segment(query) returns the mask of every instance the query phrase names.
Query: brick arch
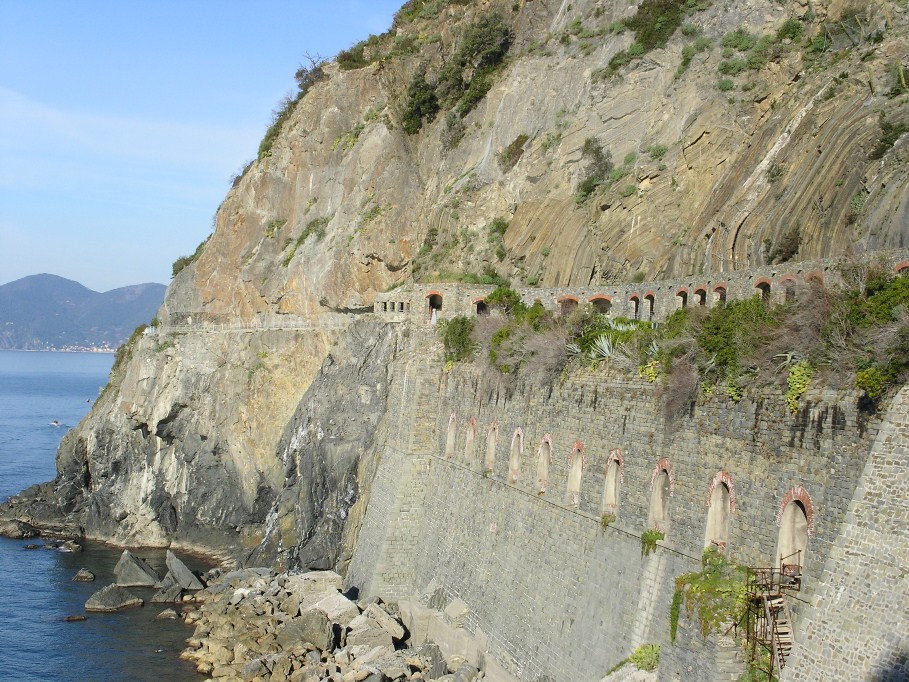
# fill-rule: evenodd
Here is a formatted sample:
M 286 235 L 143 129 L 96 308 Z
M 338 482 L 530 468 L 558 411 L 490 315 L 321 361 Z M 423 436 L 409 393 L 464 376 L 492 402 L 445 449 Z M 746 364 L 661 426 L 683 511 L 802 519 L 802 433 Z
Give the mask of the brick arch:
M 596 294 L 588 298 L 588 302 L 593 302 L 597 300 L 603 300 L 607 301 L 611 303 L 613 299 L 609 296 L 604 294 Z
M 804 278 L 806 282 L 816 281 L 822 284 L 824 281 L 824 271 L 815 270 L 807 273 Z
M 754 284 L 754 288 L 761 288 L 762 284 L 768 287 L 772 286 L 772 283 L 770 279 L 766 277 L 762 277 L 755 280 Z
M 650 489 L 652 491 L 657 477 L 664 469 L 668 475 L 670 485 L 669 490 L 669 497 L 673 496 L 675 479 L 671 463 L 669 459 L 664 457 L 657 462 L 651 476 Z
M 624 484 L 624 458 L 621 449 L 617 448 L 611 450 L 606 462 L 604 473 L 608 472 L 608 468 L 612 461 L 618 462 L 619 472 L 619 481 Z
M 707 291 L 706 285 L 697 285 L 693 290 L 693 294 L 697 294 L 701 293 L 706 295 Z
M 569 455 L 569 466 L 574 462 L 574 457 L 576 452 L 580 453 L 582 459 L 582 463 L 586 461 L 586 452 L 584 443 L 580 440 L 576 440 Z
M 782 276 L 778 280 L 778 282 L 781 286 L 787 282 L 791 282 L 796 285 L 798 279 L 792 274 L 787 274 Z
M 579 304 L 579 297 L 572 295 L 566 295 L 568 294 L 557 297 L 556 302 L 561 303 L 567 301 L 572 301 Z
M 424 298 L 428 298 L 431 296 L 435 295 L 444 297 L 442 292 L 437 290 L 432 290 L 430 291 L 424 295 Z
M 485 301 L 485 297 L 481 296 L 472 299 L 472 304 L 480 303 Z
M 734 512 L 736 508 L 736 490 L 731 476 L 726 470 L 721 470 L 715 474 L 708 487 L 705 506 L 710 507 L 713 493 L 717 485 L 725 484 L 729 492 L 729 508 L 730 512 Z
M 522 455 L 524 451 L 524 433 L 522 427 L 517 427 L 513 433 L 512 442 L 512 448 L 516 437 L 518 440 L 519 450 Z
M 780 503 L 775 520 L 777 527 L 781 526 L 783 513 L 786 507 L 793 501 L 800 501 L 804 509 L 807 521 L 807 534 L 811 537 L 814 533 L 814 515 L 813 504 L 807 491 L 800 485 L 796 485 L 787 492 Z
M 901 274 L 909 268 L 909 261 L 904 260 L 894 266 L 894 272 L 897 274 Z
M 717 292 L 719 290 L 723 290 L 728 293 L 729 286 L 727 282 L 723 281 L 719 282 L 713 286 L 713 292 Z
M 683 294 L 687 296 L 689 292 L 687 288 L 685 287 L 681 287 L 676 290 L 676 291 L 674 295 L 679 296 Z
M 631 301 L 635 300 L 640 301 L 641 298 L 639 294 L 635 293 L 633 293 L 629 298 L 628 300 Z

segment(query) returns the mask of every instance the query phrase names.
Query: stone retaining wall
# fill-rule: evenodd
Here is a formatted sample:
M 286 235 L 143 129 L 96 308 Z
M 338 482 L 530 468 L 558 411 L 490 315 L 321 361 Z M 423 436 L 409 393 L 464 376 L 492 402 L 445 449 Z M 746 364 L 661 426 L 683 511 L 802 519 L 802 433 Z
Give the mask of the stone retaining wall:
M 461 598 L 469 606 L 468 627 L 489 641 L 489 653 L 520 679 L 597 680 L 642 642 L 663 644 L 662 679 L 713 679 L 713 664 L 690 676 L 691 648 L 669 643 L 668 613 L 676 575 L 698 569 L 704 545 L 710 490 L 726 484 L 733 496 L 726 545 L 729 557 L 742 565 L 765 566 L 775 562 L 782 506 L 794 499 L 804 500 L 811 518 L 802 599 L 812 599 L 842 524 L 876 432 L 876 421 L 857 409 L 857 393 L 808 392 L 801 412 L 789 414 L 781 392 L 769 391 L 737 403 L 718 397 L 700 399 L 690 415 L 667 422 L 652 384 L 616 373 L 579 371 L 555 388 L 521 383 L 506 390 L 468 365 L 457 365 L 449 375 L 441 371 L 438 348 L 423 345 L 407 366 L 413 405 L 390 425 L 402 447 L 385 450 L 347 582 L 373 594 L 415 594 L 433 584 L 449 599 Z M 665 539 L 653 555 L 642 557 L 640 534 L 651 525 L 652 482 L 663 469 L 672 475 Z M 603 509 L 605 470 L 610 459 L 622 459 L 617 507 Z M 539 447 L 547 434 L 554 445 L 545 494 L 539 494 L 537 468 Z M 493 422 L 498 425 L 492 469 L 486 472 L 487 435 Z M 568 491 L 582 456 L 584 466 L 576 501 Z M 604 532 L 600 522 L 604 510 L 617 517 Z M 795 600 L 796 638 L 804 605 Z M 472 448 L 467 452 L 467 432 L 476 429 Z M 711 660 L 722 660 L 722 652 L 712 651 Z

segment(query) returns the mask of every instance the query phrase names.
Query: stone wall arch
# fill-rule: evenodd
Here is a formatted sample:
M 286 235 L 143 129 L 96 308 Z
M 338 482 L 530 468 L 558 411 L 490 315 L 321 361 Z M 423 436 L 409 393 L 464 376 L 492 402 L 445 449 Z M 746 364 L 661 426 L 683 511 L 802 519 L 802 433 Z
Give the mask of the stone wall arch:
M 520 463 L 524 450 L 524 433 L 522 427 L 515 428 L 511 442 L 509 462 L 509 481 L 513 484 L 517 482 L 519 474 Z
M 541 495 L 545 494 L 548 486 L 549 466 L 552 461 L 553 445 L 551 436 L 547 431 L 541 439 L 537 455 L 537 492 Z
M 713 546 L 725 554 L 729 538 L 729 529 L 730 515 L 735 509 L 735 487 L 731 475 L 725 471 L 719 471 L 713 478 L 708 488 L 706 503 L 708 510 L 704 544 L 705 548 Z
M 624 460 L 621 450 L 616 448 L 610 451 L 605 467 L 604 476 L 604 488 L 602 502 L 602 513 L 615 513 L 619 503 L 621 485 L 624 481 Z
M 455 449 L 457 432 L 457 413 L 452 411 L 448 423 L 445 449 L 444 452 L 444 457 L 449 460 L 453 458 Z
M 498 421 L 492 421 L 487 430 L 486 447 L 484 466 L 484 472 L 493 472 L 495 461 L 496 441 L 498 436 L 499 426 Z
M 477 425 L 476 418 L 472 415 L 467 422 L 465 437 L 464 452 L 464 461 L 469 467 L 474 461 L 476 444 L 475 446 Z
M 667 533 L 669 525 L 669 500 L 674 494 L 674 477 L 671 464 L 668 458 L 662 458 L 657 463 L 651 475 L 651 495 L 648 519 L 648 527 Z
M 814 533 L 814 514 L 813 505 L 809 494 L 800 484 L 789 490 L 781 501 L 776 518 L 776 523 L 779 528 L 777 545 L 774 565 L 780 568 L 784 576 L 800 580 L 804 572 L 810 538 Z
M 573 446 L 569 456 L 569 470 L 567 482 L 566 497 L 567 504 L 572 507 L 577 508 L 580 503 L 580 490 L 584 467 L 586 462 L 585 447 L 583 441 L 577 440 Z

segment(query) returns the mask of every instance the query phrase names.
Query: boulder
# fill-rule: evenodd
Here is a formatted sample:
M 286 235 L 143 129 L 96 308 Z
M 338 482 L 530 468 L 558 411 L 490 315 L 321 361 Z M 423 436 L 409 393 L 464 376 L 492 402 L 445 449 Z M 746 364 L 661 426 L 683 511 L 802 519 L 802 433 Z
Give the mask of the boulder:
M 150 599 L 150 603 L 173 603 L 180 600 L 182 593 L 181 585 L 173 584 L 165 587 L 161 587 Z
M 89 611 L 108 612 L 136 606 L 142 606 L 143 600 L 137 597 L 127 590 L 117 584 L 112 584 L 107 586 L 94 594 L 89 598 L 85 605 L 85 609 Z
M 63 622 L 81 622 L 87 620 L 86 616 L 82 615 L 70 615 L 72 616 L 67 616 L 63 618 Z
M 350 622 L 359 615 L 359 610 L 355 603 L 352 602 L 341 594 L 336 592 L 329 592 L 302 612 L 305 613 L 305 610 L 315 609 L 323 612 L 331 622 L 339 625 L 346 628 Z
M 347 646 L 368 646 L 372 648 L 379 647 L 386 647 L 392 651 L 394 645 L 391 636 L 388 631 L 373 619 L 363 615 L 359 615 L 350 621 L 349 626 L 350 630 L 347 634 L 346 641 Z
M 95 576 L 92 572 L 85 568 L 82 568 L 73 576 L 72 581 L 83 582 L 89 582 L 95 580 Z
M 13 519 L 14 520 L 0 520 L 0 536 L 3 536 L 14 539 L 25 539 L 40 536 L 39 530 L 33 526 L 27 523 Z
M 366 608 L 363 613 L 374 620 L 390 634 L 393 639 L 400 640 L 404 639 L 405 633 L 403 626 L 395 619 L 385 612 L 381 607 L 374 603 L 370 603 Z
M 174 620 L 178 618 L 178 615 L 174 609 L 165 609 L 158 614 L 155 618 L 155 620 Z
M 184 563 L 180 560 L 169 550 L 166 551 L 166 564 L 174 580 L 185 590 L 199 590 L 203 589 L 203 585 L 195 575 L 186 567 Z
M 286 622 L 277 630 L 277 641 L 285 650 L 300 642 L 308 642 L 320 650 L 325 651 L 333 650 L 337 643 L 337 635 L 333 625 L 324 612 L 315 609 L 306 612 L 299 617 Z
M 124 550 L 114 569 L 116 580 L 116 584 L 121 587 L 139 586 L 148 587 L 154 587 L 160 580 L 159 575 L 143 560 L 131 554 L 128 550 Z
M 284 585 L 286 591 L 299 596 L 319 594 L 331 590 L 340 591 L 343 587 L 343 580 L 340 575 L 332 571 L 312 571 L 305 573 L 288 575 Z

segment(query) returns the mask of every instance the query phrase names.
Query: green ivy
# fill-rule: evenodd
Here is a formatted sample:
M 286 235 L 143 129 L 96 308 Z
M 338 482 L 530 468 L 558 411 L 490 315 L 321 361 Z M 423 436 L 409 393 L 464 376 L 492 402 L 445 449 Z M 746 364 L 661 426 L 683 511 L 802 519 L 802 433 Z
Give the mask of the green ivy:
M 787 379 L 788 388 L 786 394 L 786 402 L 790 412 L 794 413 L 798 411 L 800 397 L 804 394 L 810 384 L 810 380 L 814 372 L 813 368 L 808 362 L 803 360 L 797 363 L 791 367 Z
M 681 606 L 684 602 L 687 614 L 696 616 L 702 633 L 705 638 L 712 632 L 717 630 L 723 623 L 732 622 L 738 623 L 746 612 L 748 600 L 748 570 L 731 562 L 715 548 L 711 547 L 703 551 L 701 571 L 681 575 L 676 578 L 674 595 L 670 609 L 670 636 L 674 643 L 676 635 Z
M 658 541 L 665 539 L 665 534 L 661 531 L 654 529 L 648 529 L 642 533 L 640 538 L 641 544 L 642 557 L 646 557 L 656 550 Z

